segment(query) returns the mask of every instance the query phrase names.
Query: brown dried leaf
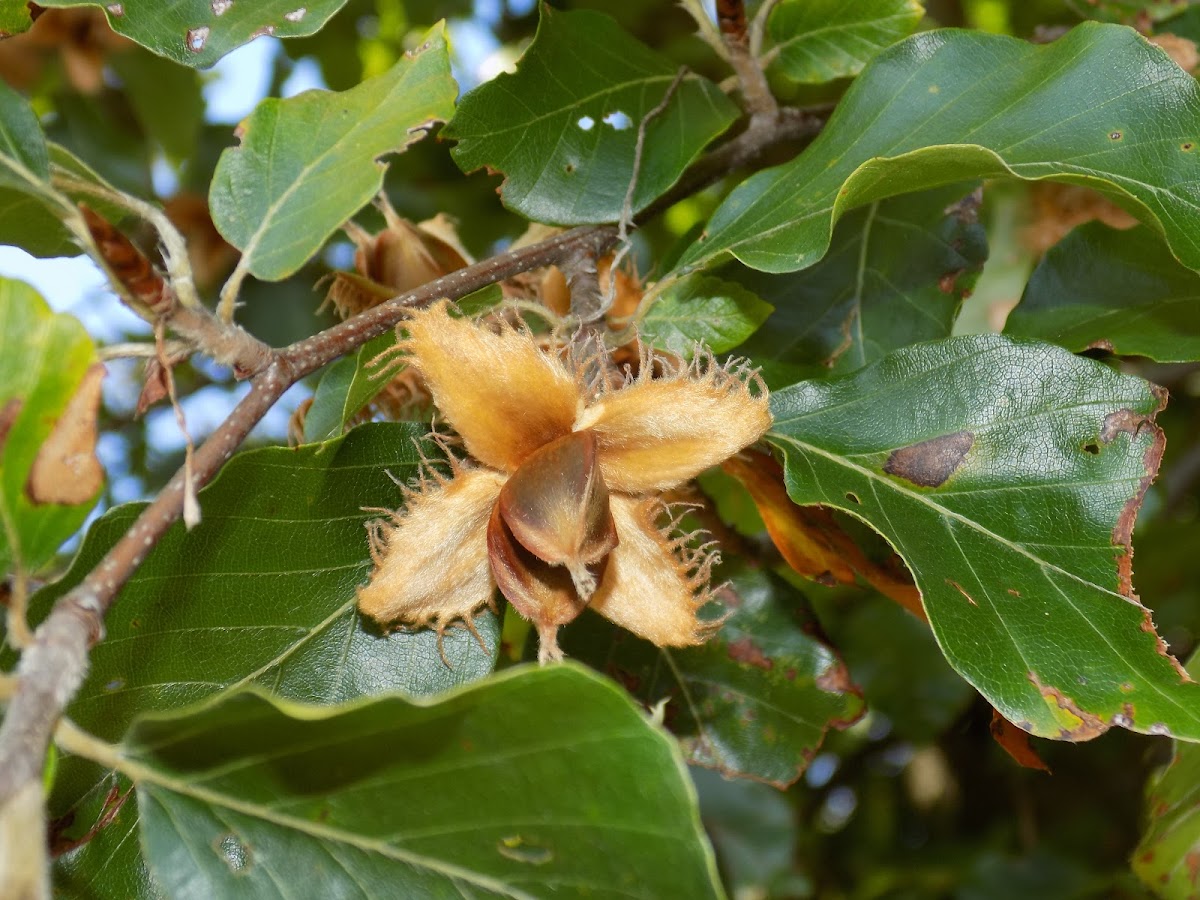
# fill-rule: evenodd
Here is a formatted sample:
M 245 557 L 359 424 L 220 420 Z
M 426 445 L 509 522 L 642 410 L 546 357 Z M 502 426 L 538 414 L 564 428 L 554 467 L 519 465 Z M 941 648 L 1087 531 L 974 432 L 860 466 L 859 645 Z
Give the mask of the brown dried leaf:
M 104 469 L 95 454 L 97 435 L 97 419 L 101 397 L 101 389 L 106 368 L 97 362 L 86 371 L 80 384 L 35 458 L 26 486 L 27 495 L 34 504 L 56 503 L 61 504 L 79 504 L 92 499 L 103 483 Z
M 1191 73 L 1200 63 L 1200 55 L 1194 42 L 1186 38 L 1169 33 L 1162 33 L 1149 38 L 1150 41 L 1163 49 L 1173 61 L 1185 71 Z
M 1008 720 L 993 708 L 993 712 L 990 730 L 994 739 L 1009 755 L 1016 762 L 1023 767 L 1050 773 L 1050 769 L 1033 747 L 1029 734 Z
M 898 558 L 891 565 L 872 562 L 838 525 L 828 510 L 817 507 L 799 507 L 787 495 L 782 469 L 772 457 L 755 451 L 746 451 L 724 462 L 722 468 L 745 486 L 763 519 L 772 540 L 789 565 L 801 575 L 824 584 L 854 584 L 856 574 L 877 590 L 923 620 L 927 619 L 919 593 L 909 574 Z
M 1136 219 L 1102 195 L 1086 187 L 1045 181 L 1032 183 L 1030 190 L 1033 212 L 1033 221 L 1023 232 L 1023 242 L 1036 253 L 1041 254 L 1058 242 L 1071 230 L 1080 224 L 1097 219 L 1113 228 L 1128 229 L 1137 224 Z

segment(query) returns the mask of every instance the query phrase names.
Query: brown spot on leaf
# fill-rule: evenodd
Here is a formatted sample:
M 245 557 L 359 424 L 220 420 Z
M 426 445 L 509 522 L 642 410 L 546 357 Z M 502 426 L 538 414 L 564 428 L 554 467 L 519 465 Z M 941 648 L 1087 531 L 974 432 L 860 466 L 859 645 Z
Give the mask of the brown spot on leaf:
M 962 225 L 973 225 L 979 222 L 979 214 L 983 200 L 983 187 L 981 185 L 958 201 L 947 206 L 944 211 L 945 216 L 953 216 Z
M 1193 850 L 1185 854 L 1184 860 L 1187 867 L 1189 879 L 1193 886 L 1197 885 L 1200 880 L 1200 850 Z
M 1027 674 L 1029 679 L 1045 699 L 1054 701 L 1057 707 L 1078 720 L 1078 724 L 1068 728 L 1061 728 L 1058 739 L 1075 742 L 1081 742 L 1093 739 L 1106 732 L 1111 727 L 1098 716 L 1079 707 L 1075 701 L 1056 687 L 1043 684 L 1036 673 L 1031 671 Z
M 990 731 L 995 741 L 1021 766 L 1050 773 L 1050 769 L 1033 747 L 1028 733 L 1008 720 L 994 708 L 990 727 Z
M 835 661 L 817 677 L 816 683 L 819 688 L 824 691 L 841 694 L 852 693 L 858 693 L 858 688 L 851 680 L 848 670 L 841 661 Z
M 938 487 L 947 481 L 960 466 L 964 458 L 973 445 L 975 435 L 967 430 L 943 435 L 892 451 L 883 467 L 884 472 L 923 487 Z
M 967 270 L 965 269 L 958 269 L 944 274 L 939 278 L 938 283 L 939 290 L 945 294 L 952 294 L 955 289 L 957 281 Z
M 730 658 L 738 662 L 746 663 L 770 672 L 774 664 L 753 641 L 748 635 L 728 644 L 727 652 Z
M 1114 345 L 1108 339 L 1098 339 L 1087 345 L 1084 349 L 1085 351 L 1094 350 L 1098 350 L 1103 351 L 1108 354 L 1112 354 L 1115 350 Z
M 51 822 L 49 835 L 51 856 L 57 857 L 87 844 L 114 821 L 133 790 L 132 786 L 122 794 L 118 786 L 114 784 L 107 793 L 97 820 L 85 834 L 76 839 L 67 839 L 63 833 L 70 827 L 74 820 L 73 813 Z
M 962 586 L 950 579 L 946 579 L 946 582 L 953 587 L 969 602 L 971 606 L 978 606 L 977 602 L 974 600 Z
M 1106 443 L 1110 443 L 1119 434 L 1127 434 L 1134 438 L 1139 434 L 1143 426 L 1152 421 L 1154 415 L 1163 407 L 1159 406 L 1149 417 L 1134 412 L 1128 409 L 1121 409 L 1108 414 L 1103 422 L 1099 438 Z
M 0 453 L 2 453 L 7 439 L 8 434 L 20 413 L 23 406 L 23 399 L 14 397 L 9 399 L 0 411 Z
M 103 482 L 104 470 L 95 454 L 97 435 L 97 417 L 101 396 L 101 384 L 106 372 L 105 367 L 97 362 L 86 371 L 80 384 L 35 457 L 26 486 L 26 493 L 33 504 L 80 504 L 94 497 Z
M 1020 597 L 1021 595 L 1019 591 L 1015 589 L 1007 589 L 1007 593 L 1011 595 L 1016 597 Z

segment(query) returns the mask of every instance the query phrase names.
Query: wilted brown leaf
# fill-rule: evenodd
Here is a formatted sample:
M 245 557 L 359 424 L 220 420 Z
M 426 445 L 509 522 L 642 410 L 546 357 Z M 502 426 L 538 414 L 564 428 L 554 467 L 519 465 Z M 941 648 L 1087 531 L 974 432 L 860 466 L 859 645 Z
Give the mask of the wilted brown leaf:
M 1013 760 L 1023 767 L 1043 771 L 1049 773 L 1050 769 L 1033 747 L 1029 734 L 1002 716 L 997 710 L 993 709 L 993 713 L 990 730 L 995 740 Z
M 787 494 L 781 467 L 771 456 L 753 451 L 747 451 L 726 461 L 721 467 L 746 487 L 766 525 L 768 533 L 785 560 L 799 574 L 824 584 L 854 584 L 856 575 L 921 619 L 927 620 L 919 592 L 901 563 L 886 565 L 872 561 L 839 526 L 828 510 L 817 507 L 801 507 L 792 502 Z

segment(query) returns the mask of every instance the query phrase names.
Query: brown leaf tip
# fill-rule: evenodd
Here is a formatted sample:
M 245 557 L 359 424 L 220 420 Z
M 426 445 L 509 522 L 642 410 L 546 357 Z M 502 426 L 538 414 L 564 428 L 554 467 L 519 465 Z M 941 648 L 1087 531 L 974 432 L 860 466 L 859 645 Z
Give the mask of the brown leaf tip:
M 1074 742 L 1081 742 L 1091 740 L 1108 731 L 1111 726 L 1095 714 L 1083 709 L 1070 697 L 1056 687 L 1043 684 L 1036 672 L 1030 671 L 1027 678 L 1039 691 L 1044 699 L 1054 702 L 1058 709 L 1066 712 L 1078 721 L 1077 725 L 1060 729 L 1059 739 Z M 1126 728 L 1133 727 L 1132 706 L 1126 704 L 1129 713 L 1123 719 L 1121 715 L 1114 716 L 1113 723 Z
M 958 470 L 974 442 L 974 433 L 965 430 L 950 434 L 943 435 L 892 451 L 883 468 L 884 472 L 919 486 L 934 488 L 942 485 Z

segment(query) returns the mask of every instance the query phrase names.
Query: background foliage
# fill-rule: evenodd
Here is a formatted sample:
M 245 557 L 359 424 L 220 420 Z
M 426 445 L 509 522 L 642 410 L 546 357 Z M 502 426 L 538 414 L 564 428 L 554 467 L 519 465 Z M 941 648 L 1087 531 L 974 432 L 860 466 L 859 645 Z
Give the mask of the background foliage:
M 1200 9 L 1180 3 L 973 0 L 782 0 L 768 21 L 765 70 L 776 97 L 829 119 L 817 140 L 785 143 L 648 221 L 634 236 L 632 267 L 666 287 L 632 315 L 643 341 L 686 355 L 697 341 L 750 357 L 772 389 L 775 458 L 705 474 L 700 522 L 722 538 L 728 624 L 704 647 L 664 651 L 586 615 L 562 634 L 569 665 L 534 670 L 521 621 L 504 610 L 445 636 L 446 668 L 433 631 L 383 634 L 356 615 L 354 590 L 368 575 L 363 508 L 394 507 L 420 459 L 439 456 L 423 421 L 394 421 L 368 362 L 395 340 L 382 337 L 309 379 L 201 495 L 204 523 L 190 532 L 177 524 L 122 591 L 69 716 L 108 749 L 58 759 L 49 792 L 55 887 L 67 897 L 285 896 L 298 871 L 326 889 L 361 896 L 1009 897 L 1194 896 L 1200 857 L 1196 777 L 1200 695 L 1165 654 L 1188 660 L 1200 639 L 1200 283 L 1199 96 L 1194 80 Z M 184 235 L 204 302 L 239 301 L 238 322 L 274 347 L 316 332 L 334 320 L 319 304 L 330 273 L 354 267 L 356 246 L 338 227 L 349 217 L 374 234 L 386 214 L 366 204 L 379 187 L 406 220 L 455 219 L 458 245 L 432 243 L 442 259 L 487 258 L 540 226 L 612 221 L 653 204 L 718 139 L 742 128 L 725 66 L 676 3 L 335 1 L 307 4 L 188 1 L 156 16 L 148 3 L 45 2 L 34 28 L 23 10 L 1 12 L 0 118 L 0 242 L 32 254 L 0 261 L 43 279 L 45 297 L 15 279 L 0 280 L 0 559 L 36 580 L 33 622 L 91 569 L 183 459 L 169 408 L 133 414 L 143 374 L 130 360 L 109 361 L 100 419 L 105 486 L 59 509 L 31 508 L 23 489 L 34 455 L 101 348 L 149 333 L 100 290 L 69 306 L 60 257 L 77 252 L 62 219 L 98 184 L 159 204 Z M 197 358 L 175 369 L 192 437 L 203 438 L 240 392 L 229 372 Z M 96 201 L 149 254 L 157 250 L 153 231 Z M 287 447 L 287 412 L 309 396 L 301 447 Z M 993 734 L 999 713 L 1037 736 L 1032 743 Z M 222 112 L 255 75 L 263 102 Z M 474 311 L 502 301 L 495 288 L 470 299 Z M 51 172 L 75 178 L 73 190 L 50 187 Z M 94 504 L 101 514 L 66 547 Z

